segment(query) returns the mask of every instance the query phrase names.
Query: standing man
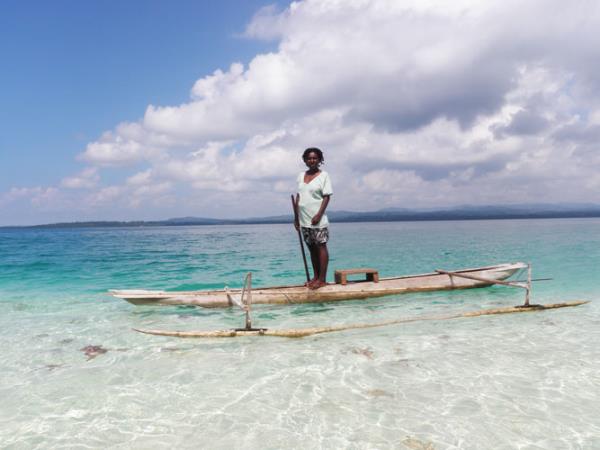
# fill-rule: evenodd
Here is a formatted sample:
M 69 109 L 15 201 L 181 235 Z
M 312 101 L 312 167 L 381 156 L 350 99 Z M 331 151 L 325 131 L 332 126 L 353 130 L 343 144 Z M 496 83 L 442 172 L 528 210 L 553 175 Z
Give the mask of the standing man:
M 314 277 L 305 284 L 311 289 L 318 289 L 326 284 L 326 279 L 329 257 L 327 246 L 329 235 L 328 227 L 329 223 L 325 212 L 330 200 L 330 196 L 333 194 L 331 182 L 327 172 L 320 170 L 320 166 L 324 163 L 323 153 L 320 149 L 313 147 L 304 151 L 302 158 L 307 167 L 307 171 L 299 173 L 298 180 L 298 192 L 296 198 L 298 209 L 295 222 L 296 229 L 301 229 L 303 237 L 309 249 L 312 262 Z

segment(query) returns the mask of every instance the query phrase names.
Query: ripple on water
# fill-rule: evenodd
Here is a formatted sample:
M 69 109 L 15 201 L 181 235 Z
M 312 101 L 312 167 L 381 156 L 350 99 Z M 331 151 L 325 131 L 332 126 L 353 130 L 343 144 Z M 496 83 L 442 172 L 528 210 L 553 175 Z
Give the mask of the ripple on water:
M 66 447 L 197 448 L 199 442 L 209 442 L 212 448 L 288 448 L 495 448 L 600 448 L 600 305 L 597 301 L 574 310 L 436 322 L 418 322 L 290 340 L 282 338 L 183 340 L 134 333 L 131 327 L 192 330 L 226 329 L 243 325 L 243 312 L 235 310 L 137 307 L 105 295 L 108 288 L 204 289 L 240 286 L 246 271 L 253 270 L 255 285 L 302 283 L 304 278 L 295 232 L 286 225 L 266 226 L 72 230 L 0 231 L 0 368 L 0 441 L 9 448 Z M 600 252 L 597 221 L 496 221 L 425 223 L 332 224 L 331 267 L 376 266 L 382 275 L 430 272 L 435 267 L 453 268 L 517 260 L 533 261 L 535 277 L 553 276 L 554 281 L 534 284 L 534 298 L 540 302 L 598 297 Z M 255 306 L 253 325 L 274 328 L 298 328 L 335 324 L 372 322 L 521 303 L 522 293 L 499 287 L 477 290 L 415 294 L 334 305 Z M 357 253 L 357 236 L 368 236 L 369 242 Z

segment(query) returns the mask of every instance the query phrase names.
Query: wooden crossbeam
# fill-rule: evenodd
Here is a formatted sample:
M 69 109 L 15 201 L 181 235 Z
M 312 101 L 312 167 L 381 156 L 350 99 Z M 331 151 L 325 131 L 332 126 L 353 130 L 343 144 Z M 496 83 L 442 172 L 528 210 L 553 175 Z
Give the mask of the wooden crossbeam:
M 439 273 L 444 274 L 451 276 L 455 276 L 478 281 L 485 282 L 492 284 L 496 284 L 508 286 L 518 287 L 526 289 L 528 288 L 527 284 L 523 283 L 499 280 L 477 276 L 469 274 L 454 272 L 438 269 L 434 270 Z

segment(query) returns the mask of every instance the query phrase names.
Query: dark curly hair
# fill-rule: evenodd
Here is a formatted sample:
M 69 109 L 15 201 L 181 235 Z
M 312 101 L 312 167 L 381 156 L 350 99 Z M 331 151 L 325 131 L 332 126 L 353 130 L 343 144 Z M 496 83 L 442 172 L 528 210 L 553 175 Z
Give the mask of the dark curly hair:
M 320 149 L 315 147 L 310 147 L 312 148 L 307 148 L 303 153 L 302 158 L 305 162 L 307 158 L 309 153 L 314 152 L 318 157 L 320 161 L 320 163 L 324 163 L 324 157 L 323 153 Z

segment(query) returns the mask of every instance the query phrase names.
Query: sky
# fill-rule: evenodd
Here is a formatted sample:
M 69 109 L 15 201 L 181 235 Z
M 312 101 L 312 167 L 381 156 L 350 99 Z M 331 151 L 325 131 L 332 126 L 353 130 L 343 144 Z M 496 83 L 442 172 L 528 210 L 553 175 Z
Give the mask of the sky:
M 298 173 L 303 170 L 302 150 L 316 145 L 325 152 L 325 169 L 333 180 L 332 210 L 370 211 L 385 208 L 443 208 L 452 206 L 533 203 L 600 203 L 600 3 L 596 1 L 515 0 L 314 0 L 269 2 L 256 0 L 207 2 L 181 0 L 79 1 L 3 0 L 0 6 L 0 225 L 25 225 L 69 221 L 106 220 L 156 220 L 179 217 L 241 218 L 287 214 Z

